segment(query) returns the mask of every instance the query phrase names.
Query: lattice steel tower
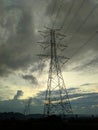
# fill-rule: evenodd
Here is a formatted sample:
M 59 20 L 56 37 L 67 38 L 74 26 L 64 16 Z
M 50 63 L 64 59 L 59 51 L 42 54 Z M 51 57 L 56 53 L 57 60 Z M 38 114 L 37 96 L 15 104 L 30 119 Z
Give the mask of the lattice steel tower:
M 51 29 L 49 31 L 50 39 L 50 43 L 47 44 L 50 44 L 50 54 L 46 55 L 39 55 L 42 56 L 49 56 L 50 58 L 49 74 L 47 84 L 47 88 L 45 97 L 44 106 L 44 115 L 48 116 L 53 115 L 64 115 L 69 113 L 71 114 L 73 113 L 72 110 L 68 95 L 64 81 L 61 71 L 61 68 L 59 63 L 59 59 L 64 58 L 66 58 L 67 61 L 69 58 L 62 56 L 61 56 L 57 54 L 58 46 L 60 46 L 62 48 L 66 47 L 66 46 L 62 44 L 60 45 L 56 43 L 56 39 L 57 35 L 61 36 L 62 38 L 63 34 L 60 34 L 57 30 Z M 41 41 L 40 43 L 42 43 Z
M 32 100 L 31 96 L 28 100 L 24 110 L 24 115 L 29 115 L 30 113 L 30 109 L 32 101 Z

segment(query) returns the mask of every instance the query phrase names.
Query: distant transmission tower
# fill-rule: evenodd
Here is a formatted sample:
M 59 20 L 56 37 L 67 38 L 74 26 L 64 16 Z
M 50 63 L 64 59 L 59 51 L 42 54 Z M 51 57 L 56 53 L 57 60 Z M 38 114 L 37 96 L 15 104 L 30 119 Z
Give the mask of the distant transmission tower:
M 45 97 L 44 106 L 44 115 L 48 116 L 53 115 L 65 115 L 69 113 L 71 114 L 73 113 L 72 110 L 68 95 L 65 85 L 63 77 L 61 72 L 61 68 L 59 62 L 59 60 L 64 59 L 62 60 L 66 59 L 66 61 L 70 58 L 66 58 L 68 57 L 58 55 L 57 52 L 58 49 L 62 51 L 68 46 L 61 44 L 60 46 L 56 41 L 57 37 L 59 40 L 64 39 L 65 35 L 60 33 L 58 29 L 49 29 L 48 27 L 46 32 L 39 31 L 45 37 L 43 38 L 50 36 L 50 42 L 39 42 L 44 49 L 49 48 L 47 52 L 50 54 L 40 54 L 39 56 L 48 58 L 49 60 L 50 58 L 49 74 L 47 84 L 47 88 Z
M 24 115 L 29 115 L 30 113 L 30 107 L 32 102 L 32 98 L 31 97 L 29 98 L 24 110 Z

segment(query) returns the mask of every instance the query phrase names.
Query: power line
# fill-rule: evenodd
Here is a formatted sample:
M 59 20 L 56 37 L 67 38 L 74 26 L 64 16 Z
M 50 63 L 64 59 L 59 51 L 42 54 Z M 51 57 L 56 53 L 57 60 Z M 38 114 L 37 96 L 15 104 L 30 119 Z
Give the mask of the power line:
M 62 24 L 60 28 L 62 29 L 64 27 L 66 20 L 70 14 L 75 3 L 75 0 L 73 0 L 71 6 L 70 6 L 66 15 Z
M 83 0 L 80 5 L 79 8 L 78 8 L 73 16 L 73 17 L 66 29 L 66 33 L 68 30 L 72 24 L 72 23 L 74 20 L 78 15 L 85 2 L 85 0 Z
M 71 44 L 72 39 L 73 40 L 76 33 L 79 32 L 82 27 L 87 21 L 92 14 L 96 8 L 97 8 L 98 4 L 94 6 L 94 7 L 87 16 L 84 20 L 76 30 L 72 36 L 69 41 L 66 45 Z M 68 61 L 64 62 L 64 64 L 68 62 L 70 60 L 66 60 Z M 60 42 L 61 42 L 61 41 L 60 40 Z
M 76 33 L 77 33 L 86 22 L 92 14 L 96 8 L 97 8 L 98 4 L 94 6 L 94 7 L 87 16 L 84 20 L 80 25 L 76 31 L 75 33 Z M 70 58 L 74 57 L 79 51 L 81 49 L 87 44 L 89 43 L 89 41 L 93 39 L 93 37 L 97 34 L 94 33 L 87 41 L 74 52 Z M 71 41 L 72 41 L 75 35 L 76 34 L 74 34 L 71 38 L 69 42 L 67 44 Z M 70 59 L 66 60 L 63 64 L 63 65 L 69 61 L 69 60 Z
M 79 32 L 79 31 L 82 27 L 87 21 L 92 14 L 95 10 L 97 8 L 98 4 L 94 6 L 94 7 L 87 16 L 84 20 L 76 30 L 74 34 L 72 36 L 69 42 L 67 43 L 68 45 L 70 41 L 71 42 L 73 39 L 76 33 Z
M 53 15 L 57 5 L 57 0 L 55 0 L 54 3 L 54 5 L 51 11 L 51 15 L 50 18 L 52 24 L 52 15 Z M 53 0 L 50 1 L 52 2 Z
M 98 5 L 98 4 L 94 6 L 94 7 L 87 16 L 77 29 L 75 33 L 76 33 L 80 30 L 82 26 L 86 23 L 89 18 L 97 7 Z M 72 57 L 82 48 L 91 40 L 92 40 L 95 35 L 95 32 L 82 46 L 77 49 L 79 50 L 76 50 L 72 56 L 70 57 Z M 70 13 L 75 2 L 75 0 L 74 0 L 71 5 L 67 13 L 66 17 L 68 17 L 69 12 Z M 86 0 L 83 0 L 79 8 L 77 9 L 80 10 L 81 9 L 85 1 Z M 72 41 L 74 37 L 75 34 L 71 37 L 70 41 Z M 58 11 L 59 13 L 59 11 L 61 7 L 61 5 Z M 70 60 L 68 59 L 66 62 L 68 62 Z M 74 15 L 77 16 L 77 14 Z M 65 25 L 61 26 L 64 27 L 64 26 Z M 58 13 L 57 12 L 57 14 L 58 14 Z M 68 43 L 69 43 L 69 42 L 68 41 Z
M 51 27 L 52 21 L 52 15 L 53 15 L 56 8 L 57 2 L 59 0 L 51 0 L 50 2 L 50 6 L 51 4 L 52 6 L 48 9 L 47 14 L 49 14 L 50 24 Z M 54 3 L 55 4 L 53 4 L 53 3 Z M 45 24 L 45 26 L 46 26 L 46 25 Z
M 85 42 L 84 43 L 84 44 L 79 47 L 72 55 L 71 58 L 73 57 L 85 46 L 96 36 L 96 32 L 94 32 L 89 39 Z
M 54 26 L 56 22 L 58 16 L 61 8 L 63 4 L 62 5 L 63 0 L 60 1 L 61 3 L 57 11 L 57 13 L 54 21 L 53 24 L 52 28 L 54 28 Z M 68 17 L 71 11 L 74 4 L 75 0 L 73 0 L 73 1 L 67 13 L 65 18 L 66 18 Z M 55 6 L 56 4 L 55 9 L 57 5 L 57 1 L 55 1 Z M 54 7 L 51 14 L 51 17 L 53 12 L 54 12 Z M 63 20 L 65 21 L 67 19 Z
M 55 8 L 57 4 L 57 0 L 55 0 L 54 3 L 54 5 L 51 11 L 51 17 L 53 15 Z M 50 1 L 52 2 L 53 0 Z
M 85 42 L 83 42 L 85 43 L 81 45 L 70 57 L 71 60 L 81 49 L 85 46 L 96 36 L 96 32 L 94 32 L 89 39 Z M 68 63 L 69 59 L 64 63 L 63 62 L 63 66 L 65 63 Z
M 62 0 L 60 1 L 61 3 L 58 9 L 57 14 L 53 23 L 52 29 L 53 27 L 54 29 L 54 26 L 56 22 L 56 20 L 59 14 L 61 8 L 63 4 L 62 5 Z

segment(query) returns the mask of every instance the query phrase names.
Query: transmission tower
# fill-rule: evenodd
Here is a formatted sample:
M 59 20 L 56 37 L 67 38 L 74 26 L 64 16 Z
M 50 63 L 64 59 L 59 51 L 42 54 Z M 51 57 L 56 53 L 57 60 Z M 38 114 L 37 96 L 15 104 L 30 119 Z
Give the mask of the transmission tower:
M 66 59 L 66 62 L 69 58 L 62 56 L 58 55 L 57 52 L 58 48 L 62 50 L 61 51 L 68 46 L 62 45 L 64 44 L 58 45 L 60 44 L 56 42 L 56 38 L 59 38 L 60 41 L 62 39 L 66 36 L 63 34 L 59 33 L 59 30 L 53 29 L 48 29 L 48 31 L 46 32 L 40 32 L 43 33 L 45 37 L 45 35 L 50 36 L 50 42 L 38 42 L 44 45 L 44 49 L 46 45 L 46 48 L 51 47 L 48 50 L 49 54 L 41 54 L 38 56 L 44 57 L 48 57 L 49 60 L 50 58 L 49 75 L 48 74 L 47 88 L 45 97 L 44 106 L 44 114 L 45 116 L 56 115 L 65 115 L 70 113 L 71 114 L 73 113 L 72 110 L 68 95 L 64 81 L 61 71 L 60 62 L 59 64 L 59 59 L 64 59 L 62 60 Z
M 30 113 L 30 107 L 32 102 L 32 98 L 31 97 L 29 98 L 24 110 L 24 115 L 29 115 Z

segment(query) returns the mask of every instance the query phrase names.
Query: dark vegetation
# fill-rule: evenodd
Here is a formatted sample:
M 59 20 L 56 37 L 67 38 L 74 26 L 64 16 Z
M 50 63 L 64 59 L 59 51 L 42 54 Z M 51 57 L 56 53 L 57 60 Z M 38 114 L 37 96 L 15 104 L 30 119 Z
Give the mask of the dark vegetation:
M 97 130 L 98 128 L 98 117 L 93 117 L 95 116 L 89 117 L 81 117 L 75 116 L 67 118 L 69 117 L 67 117 L 63 118 L 59 116 L 55 116 L 55 115 L 47 117 L 43 117 L 43 116 L 39 114 L 33 115 L 28 115 L 26 116 L 22 114 L 18 113 L 14 113 L 10 112 L 12 113 L 0 113 L 0 129 L 6 128 L 6 129 L 10 128 L 14 129 L 19 128 L 24 128 L 29 130 L 30 129 L 38 129 L 36 128 L 40 129 L 42 128 L 49 129 L 51 130 L 52 128 L 57 129 L 61 129 L 59 130 L 63 129 L 67 130 L 72 129 L 79 129 L 77 130 L 83 129 L 81 130 L 86 129 L 90 129 L 95 130 L 95 129 Z

